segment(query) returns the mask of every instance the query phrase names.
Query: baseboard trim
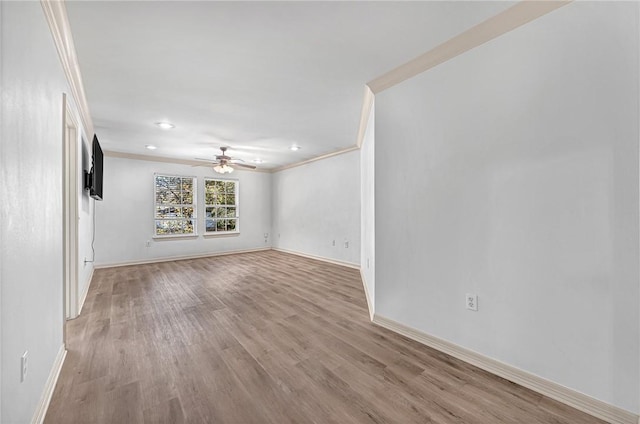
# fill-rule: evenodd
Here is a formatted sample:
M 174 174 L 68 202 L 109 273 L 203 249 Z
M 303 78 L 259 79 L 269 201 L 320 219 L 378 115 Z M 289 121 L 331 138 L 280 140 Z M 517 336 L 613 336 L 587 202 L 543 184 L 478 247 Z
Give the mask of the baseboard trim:
M 45 385 L 42 395 L 35 413 L 32 420 L 32 424 L 42 424 L 44 421 L 52 396 L 58 380 L 67 352 L 64 345 L 61 345 Z
M 265 247 L 263 248 L 247 249 L 206 253 L 194 255 L 189 255 L 168 257 L 156 258 L 145 260 L 129 261 L 109 263 L 98 264 L 94 266 L 94 269 L 101 269 L 146 264 L 167 262 L 211 257 L 245 253 L 249 253 L 270 250 L 272 247 Z
M 91 284 L 95 268 L 93 265 L 90 274 L 84 290 L 82 294 L 81 295 L 80 302 L 78 306 L 78 316 L 80 316 L 88 294 L 89 288 Z
M 612 424 L 639 424 L 639 419 L 638 415 L 594 398 L 543 378 L 473 351 L 384 317 L 374 314 L 373 323 L 452 356 L 463 361 L 520 385 Z
M 333 264 L 343 266 L 354 269 L 360 270 L 360 264 L 332 259 L 320 256 L 313 255 L 291 250 L 279 248 L 271 247 L 272 250 L 295 255 L 311 259 L 313 259 Z
M 363 289 L 365 293 L 366 300 L 370 319 L 373 323 L 374 317 L 374 305 L 371 301 L 365 276 L 361 268 L 360 269 L 360 274 L 363 285 Z

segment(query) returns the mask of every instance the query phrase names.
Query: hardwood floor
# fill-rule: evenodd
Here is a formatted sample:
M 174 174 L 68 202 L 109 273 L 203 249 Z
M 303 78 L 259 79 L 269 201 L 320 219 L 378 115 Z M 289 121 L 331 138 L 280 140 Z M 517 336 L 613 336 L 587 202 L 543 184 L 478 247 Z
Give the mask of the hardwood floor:
M 44 423 L 95 423 L 427 423 L 602 423 L 597 419 L 370 323 L 359 271 L 274 251 L 96 270 L 82 315 L 68 324 L 68 353 Z

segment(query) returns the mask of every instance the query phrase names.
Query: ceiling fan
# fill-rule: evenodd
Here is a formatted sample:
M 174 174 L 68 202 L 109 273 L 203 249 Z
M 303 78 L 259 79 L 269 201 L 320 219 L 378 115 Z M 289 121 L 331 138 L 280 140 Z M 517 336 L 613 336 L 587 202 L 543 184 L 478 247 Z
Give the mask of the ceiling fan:
M 236 159 L 226 155 L 226 151 L 229 147 L 219 147 L 223 154 L 215 156 L 215 162 L 208 159 L 198 158 L 194 159 L 199 160 L 210 162 L 206 165 L 194 165 L 197 166 L 207 166 L 214 165 L 213 167 L 214 171 L 222 174 L 229 173 L 233 172 L 234 168 L 256 169 L 256 166 L 241 163 L 237 163 L 237 161 L 242 161 L 242 159 Z

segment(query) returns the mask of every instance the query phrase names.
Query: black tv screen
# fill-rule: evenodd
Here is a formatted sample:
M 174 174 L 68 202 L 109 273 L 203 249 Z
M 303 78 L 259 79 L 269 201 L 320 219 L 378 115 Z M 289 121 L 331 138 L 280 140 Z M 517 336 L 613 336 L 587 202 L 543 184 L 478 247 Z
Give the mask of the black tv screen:
M 92 164 L 90 190 L 90 196 L 97 200 L 103 200 L 103 153 L 96 135 L 93 136 L 92 156 Z

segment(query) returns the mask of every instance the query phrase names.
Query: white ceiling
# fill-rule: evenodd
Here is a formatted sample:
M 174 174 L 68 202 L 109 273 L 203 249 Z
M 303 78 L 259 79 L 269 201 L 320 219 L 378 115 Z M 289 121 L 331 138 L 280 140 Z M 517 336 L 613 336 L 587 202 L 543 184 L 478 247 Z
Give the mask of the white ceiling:
M 230 155 L 248 161 L 260 156 L 265 161 L 260 168 L 271 168 L 296 162 L 355 145 L 365 83 L 432 48 L 511 5 L 507 2 L 171 2 L 86 2 L 68 1 L 67 9 L 94 126 L 104 150 L 188 159 L 214 157 L 219 146 L 230 146 Z M 172 122 L 177 127 L 167 132 L 154 125 L 162 119 Z M 293 143 L 302 147 L 297 153 L 288 149 Z M 145 149 L 146 143 L 158 146 L 154 152 Z

